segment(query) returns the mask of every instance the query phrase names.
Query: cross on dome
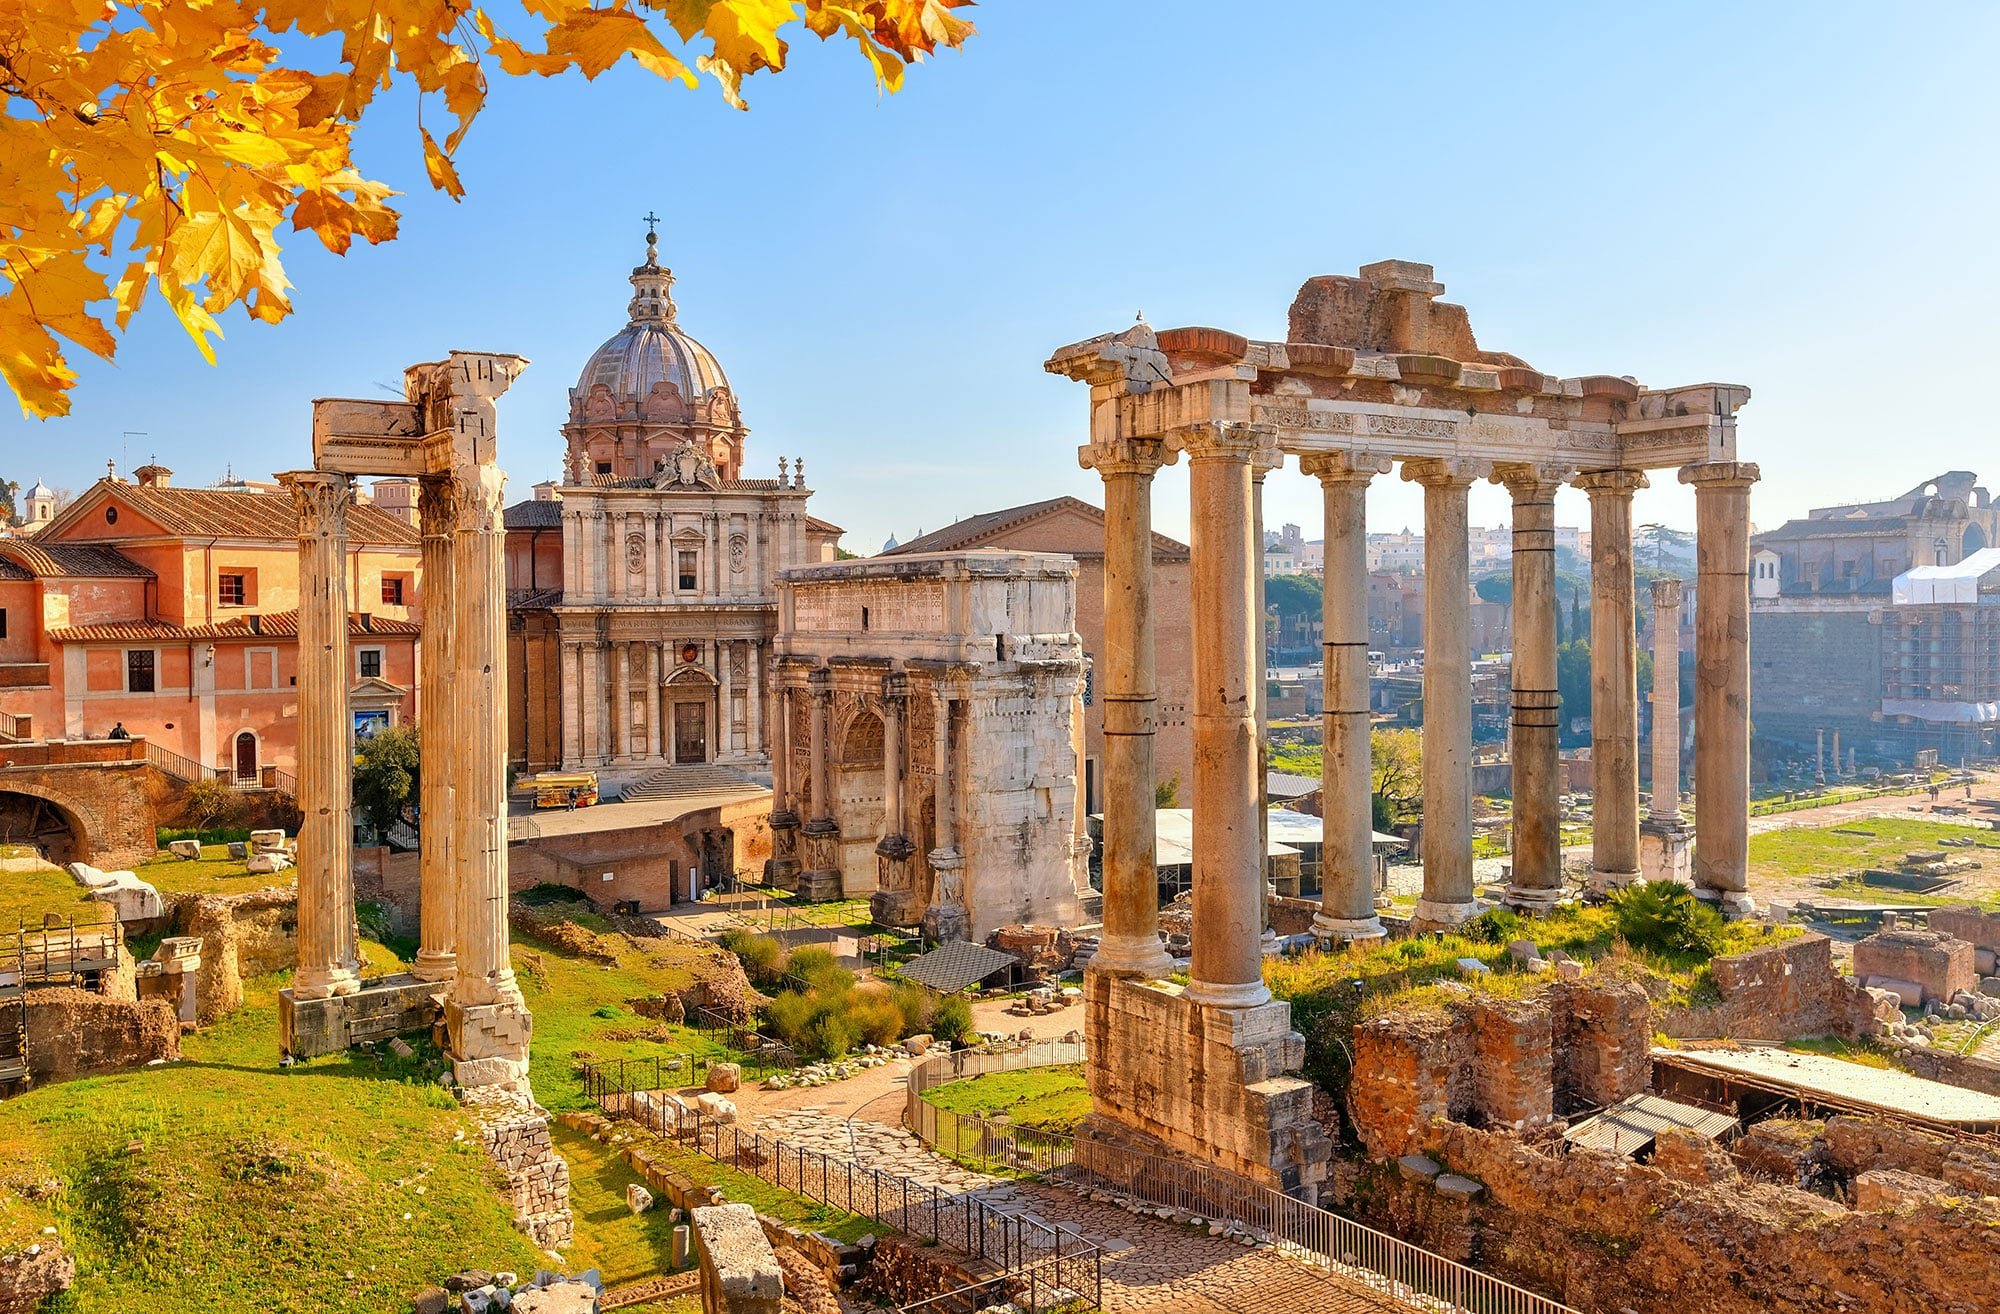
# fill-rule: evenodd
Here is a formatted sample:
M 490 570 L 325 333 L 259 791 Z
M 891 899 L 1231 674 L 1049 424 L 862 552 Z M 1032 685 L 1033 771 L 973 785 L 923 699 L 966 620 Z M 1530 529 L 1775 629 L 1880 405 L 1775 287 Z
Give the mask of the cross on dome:
M 670 269 L 659 264 L 657 250 L 659 217 L 650 210 L 644 218 L 648 225 L 646 235 L 647 249 L 644 263 L 633 270 L 630 280 L 635 291 L 628 308 L 630 323 L 673 323 L 677 310 L 669 293 L 674 279 Z

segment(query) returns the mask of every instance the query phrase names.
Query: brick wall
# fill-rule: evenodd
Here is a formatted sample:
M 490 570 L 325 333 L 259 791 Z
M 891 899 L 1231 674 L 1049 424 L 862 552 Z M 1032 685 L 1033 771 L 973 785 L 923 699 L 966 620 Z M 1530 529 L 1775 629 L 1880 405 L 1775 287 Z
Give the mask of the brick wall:
M 1844 730 L 1867 725 L 1871 714 L 1878 711 L 1883 694 L 1880 632 L 1865 610 L 1786 612 L 1754 608 L 1751 619 L 1751 697 L 1758 733 L 1810 743 L 1818 727 L 1840 724 Z
M 157 1059 L 179 1059 L 179 1021 L 173 1005 L 161 1000 L 130 1001 L 114 1000 L 79 989 L 58 987 L 32 990 L 25 995 L 28 1064 L 32 1076 L 39 1081 L 126 1070 Z
M 1894 929 L 1875 933 L 1858 942 L 1853 948 L 1853 975 L 1858 981 L 1887 980 L 1920 985 L 1925 1001 L 1948 1001 L 1959 992 L 1974 989 L 1977 984 L 1973 944 L 1935 930 Z
M 1927 921 L 1929 928 L 1967 942 L 1976 948 L 2000 951 L 2000 914 L 1985 913 L 1972 904 L 1945 909 L 1937 909 L 1928 914 Z
M 1705 1008 L 1663 1008 L 1656 1024 L 1668 1035 L 1681 1038 L 1720 1038 L 1779 1041 L 1818 1035 L 1856 1036 L 1873 1033 L 1873 1003 L 1862 989 L 1834 967 L 1828 937 L 1814 933 L 1752 951 L 1714 958 L 1709 966 L 1723 1001 Z

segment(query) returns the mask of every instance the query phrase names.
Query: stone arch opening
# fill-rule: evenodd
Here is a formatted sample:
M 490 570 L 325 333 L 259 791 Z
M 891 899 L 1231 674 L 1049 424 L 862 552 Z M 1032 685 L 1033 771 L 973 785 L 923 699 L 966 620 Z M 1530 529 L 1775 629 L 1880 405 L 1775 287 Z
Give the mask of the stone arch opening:
M 857 710 L 846 726 L 834 764 L 833 788 L 836 820 L 840 830 L 840 865 L 843 891 L 849 896 L 873 891 L 879 885 L 879 866 L 874 851 L 881 837 L 885 791 L 884 750 L 885 731 L 882 719 L 866 707 Z
M 56 865 L 90 861 L 95 851 L 87 826 L 74 810 L 55 799 L 13 788 L 0 788 L 0 845 L 26 845 L 45 860 Z

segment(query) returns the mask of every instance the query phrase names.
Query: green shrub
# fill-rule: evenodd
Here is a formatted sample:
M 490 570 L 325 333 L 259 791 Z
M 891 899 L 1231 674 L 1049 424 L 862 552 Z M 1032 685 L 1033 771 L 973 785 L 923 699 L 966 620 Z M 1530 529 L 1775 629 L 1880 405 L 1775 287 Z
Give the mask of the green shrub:
M 752 984 L 764 989 L 777 984 L 785 971 L 785 957 L 783 947 L 776 939 L 746 930 L 737 929 L 726 932 L 721 939 L 722 946 L 737 957 Z
M 1725 937 L 1725 923 L 1717 911 L 1698 900 L 1689 888 L 1670 881 L 1637 883 L 1613 895 L 1612 906 L 1617 932 L 1634 948 L 1662 954 L 1712 956 L 1721 951 Z
M 848 1018 L 863 1042 L 880 1046 L 892 1045 L 904 1035 L 904 1014 L 894 1001 L 884 994 L 877 993 L 863 994 L 853 994 Z
M 800 1045 L 794 1047 L 810 1058 L 829 1060 L 838 1058 L 854 1048 L 859 1038 L 859 1033 L 851 1018 L 839 1012 L 829 1010 L 820 1013 L 813 1018 Z
M 902 1035 L 911 1035 L 926 1031 L 930 1027 L 934 1005 L 933 996 L 919 984 L 905 981 L 893 985 L 888 997 L 901 1013 L 903 1025 Z
M 837 959 L 832 951 L 823 946 L 815 945 L 806 945 L 792 951 L 785 965 L 786 972 L 810 983 L 817 983 L 830 971 L 839 970 Z
M 956 1044 L 965 1042 L 975 1034 L 970 1004 L 961 995 L 951 995 L 939 1000 L 932 1010 L 930 1023 L 932 1035 L 937 1038 L 949 1040 Z
M 1487 944 L 1504 945 L 1522 937 L 1522 917 L 1508 909 L 1494 906 L 1465 923 L 1460 933 L 1469 939 Z

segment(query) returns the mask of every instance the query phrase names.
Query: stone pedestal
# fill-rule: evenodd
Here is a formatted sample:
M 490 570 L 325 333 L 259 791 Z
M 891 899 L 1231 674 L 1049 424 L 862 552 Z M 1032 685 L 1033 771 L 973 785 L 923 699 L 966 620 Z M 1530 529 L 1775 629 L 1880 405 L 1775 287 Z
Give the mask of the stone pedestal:
M 785 891 L 798 890 L 801 867 L 799 854 L 800 838 L 800 820 L 796 812 L 784 810 L 774 812 L 771 817 L 773 853 L 767 868 L 767 880 L 775 888 Z
M 839 899 L 842 893 L 841 873 L 839 867 L 840 832 L 837 823 L 830 818 L 822 817 L 807 822 L 800 832 L 803 843 L 803 869 L 799 875 L 797 887 L 808 899 L 817 900 Z
M 289 988 L 279 993 L 279 1035 L 281 1052 L 299 1060 L 342 1051 L 358 1043 L 382 1040 L 401 1034 L 428 1032 L 441 1015 L 448 983 L 422 980 L 406 973 L 367 981 L 360 990 L 348 996 L 314 999 L 302 998 Z
M 936 878 L 932 901 L 921 917 L 922 932 L 927 939 L 935 942 L 964 941 L 970 939 L 970 914 L 963 901 L 962 876 L 963 857 L 954 849 L 933 850 L 927 857 Z
M 1197 1005 L 1179 986 L 1087 973 L 1084 989 L 1093 1062 L 1086 1066 L 1094 1110 L 1078 1143 L 1081 1157 L 1085 1140 L 1144 1145 L 1144 1139 L 1285 1193 L 1311 1198 L 1327 1175 L 1333 1148 L 1311 1113 L 1312 1084 L 1292 1074 L 1304 1060 L 1304 1038 L 1291 1028 L 1289 1004 L 1274 1001 L 1250 1007 L 1222 1009 Z
M 1650 818 L 1641 825 L 1640 842 L 1640 878 L 1646 881 L 1670 881 L 1684 885 L 1693 885 L 1692 851 L 1695 838 L 1693 828 L 1678 820 L 1666 821 Z
M 870 897 L 871 918 L 880 926 L 909 927 L 919 924 L 923 910 L 923 899 L 915 884 L 914 856 L 917 851 L 916 845 L 903 834 L 891 834 L 883 837 L 876 847 L 878 862 L 878 888 Z

